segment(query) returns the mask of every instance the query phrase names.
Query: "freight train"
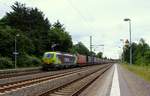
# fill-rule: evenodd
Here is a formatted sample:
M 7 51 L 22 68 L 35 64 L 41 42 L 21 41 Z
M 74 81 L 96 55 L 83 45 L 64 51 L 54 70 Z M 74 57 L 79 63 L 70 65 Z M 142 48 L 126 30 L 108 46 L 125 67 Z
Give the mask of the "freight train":
M 96 64 L 101 64 L 108 63 L 111 61 L 109 60 L 103 60 L 99 58 L 97 58 L 93 56 L 91 57 L 92 56 L 87 56 L 79 54 L 75 55 L 67 53 L 57 52 L 45 52 L 42 59 L 43 63 L 42 65 L 43 69 L 44 70 L 59 69 L 69 68 L 74 67 L 84 66 Z

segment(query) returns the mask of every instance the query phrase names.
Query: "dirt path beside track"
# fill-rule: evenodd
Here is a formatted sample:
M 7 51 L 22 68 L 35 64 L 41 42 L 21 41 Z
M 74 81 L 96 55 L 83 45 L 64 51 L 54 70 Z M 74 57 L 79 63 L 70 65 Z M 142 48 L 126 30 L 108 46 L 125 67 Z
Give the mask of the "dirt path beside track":
M 119 77 L 120 89 L 121 96 L 150 96 L 150 83 L 147 82 L 135 74 L 122 67 L 122 66 L 118 64 L 118 73 Z

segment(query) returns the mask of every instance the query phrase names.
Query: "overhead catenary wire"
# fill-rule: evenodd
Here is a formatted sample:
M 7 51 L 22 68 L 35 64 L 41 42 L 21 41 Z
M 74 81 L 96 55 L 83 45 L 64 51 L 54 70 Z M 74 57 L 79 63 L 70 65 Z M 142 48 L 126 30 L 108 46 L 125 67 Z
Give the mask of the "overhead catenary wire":
M 84 22 L 84 23 L 89 26 L 91 27 L 87 27 L 90 29 L 91 36 L 92 34 L 93 33 L 91 29 L 93 29 L 94 30 L 93 26 L 90 24 L 89 23 L 86 18 L 84 15 L 83 17 L 83 15 L 79 9 L 75 6 L 71 0 L 66 0 L 68 3 L 72 8 L 72 10 L 73 8 L 76 12 Z
M 68 3 L 72 8 L 72 10 L 73 8 L 76 12 L 84 22 L 87 26 L 90 26 L 88 28 L 90 32 L 90 36 L 91 36 L 95 35 L 92 33 L 94 33 L 94 29 L 92 25 L 90 25 L 92 24 L 88 22 L 85 16 L 83 16 L 83 15 L 79 9 L 75 6 L 71 0 L 66 0 Z M 91 48 L 91 42 L 90 45 L 90 51 L 92 51 Z M 88 36 L 89 36 L 89 35 L 88 34 Z

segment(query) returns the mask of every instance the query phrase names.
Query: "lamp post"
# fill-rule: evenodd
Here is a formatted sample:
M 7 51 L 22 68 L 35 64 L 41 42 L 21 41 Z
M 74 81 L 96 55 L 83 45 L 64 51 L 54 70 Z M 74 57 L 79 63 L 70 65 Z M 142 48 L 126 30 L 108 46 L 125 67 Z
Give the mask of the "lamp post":
M 130 48 L 130 64 L 132 64 L 132 48 L 131 43 L 132 45 L 131 36 L 131 19 L 127 18 L 125 18 L 124 21 L 128 21 L 129 23 L 129 28 L 130 40 L 129 46 Z
M 18 34 L 16 34 L 15 37 L 15 51 L 13 53 L 15 56 L 15 66 L 14 66 L 16 70 L 17 66 L 17 54 L 18 56 L 17 47 L 17 37 L 21 36 Z

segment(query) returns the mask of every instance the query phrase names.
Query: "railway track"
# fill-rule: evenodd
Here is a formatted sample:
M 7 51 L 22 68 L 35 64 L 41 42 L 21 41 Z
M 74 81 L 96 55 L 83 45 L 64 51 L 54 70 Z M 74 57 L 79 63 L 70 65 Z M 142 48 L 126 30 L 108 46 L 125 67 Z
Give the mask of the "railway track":
M 9 91 L 13 89 L 14 91 L 14 89 L 26 86 L 36 83 L 44 81 L 51 79 L 57 78 L 60 77 L 71 74 L 75 72 L 78 72 L 82 70 L 76 70 L 72 71 L 68 72 L 69 71 L 66 72 L 53 75 L 41 77 L 32 79 L 26 80 L 23 81 L 10 83 L 3 85 L 0 86 L 0 92 L 2 92 Z M 82 69 L 85 70 L 87 69 Z
M 90 66 L 85 67 L 79 68 L 67 69 L 55 71 L 43 72 L 44 71 L 37 73 L 33 74 L 35 73 L 23 75 L 20 76 L 10 77 L 0 79 L 0 87 L 3 86 L 5 86 L 9 84 L 12 84 L 16 83 L 30 80 L 37 79 L 45 77 L 47 77 L 55 75 L 64 73 L 73 71 L 82 69 L 90 67 Z
M 0 70 L 0 79 L 13 77 L 18 76 L 25 75 L 34 74 L 42 72 L 41 67 L 36 67 L 34 68 L 24 68 L 14 69 Z
M 47 91 L 56 89 L 61 86 L 63 86 L 68 83 L 70 83 L 80 78 L 82 78 L 95 72 L 95 71 L 98 72 L 98 70 L 101 70 L 106 67 L 106 66 L 106 65 L 98 65 L 94 66 L 90 66 L 90 69 L 89 67 L 79 68 L 78 68 L 68 71 L 65 72 L 63 69 L 64 72 L 60 72 L 60 74 L 58 71 L 58 74 L 46 76 L 42 76 L 38 78 L 34 78 L 26 80 L 24 80 L 16 82 L 9 83 L 3 84 L 0 85 L 0 96 L 7 96 L 11 94 L 11 96 L 13 95 L 14 96 L 27 96 L 25 95 L 31 96 L 35 96 L 35 94 L 40 95 L 47 92 Z M 27 91 L 31 90 L 30 91 L 32 90 L 32 92 L 27 92 Z M 107 68 L 108 66 L 107 64 Z
M 113 65 L 109 65 L 111 66 L 108 66 L 105 68 L 101 70 L 95 71 L 97 72 L 92 73 L 89 75 L 82 78 L 76 80 L 70 83 L 60 87 L 56 89 L 50 91 L 39 96 L 77 96 L 86 88 L 99 77 Z

